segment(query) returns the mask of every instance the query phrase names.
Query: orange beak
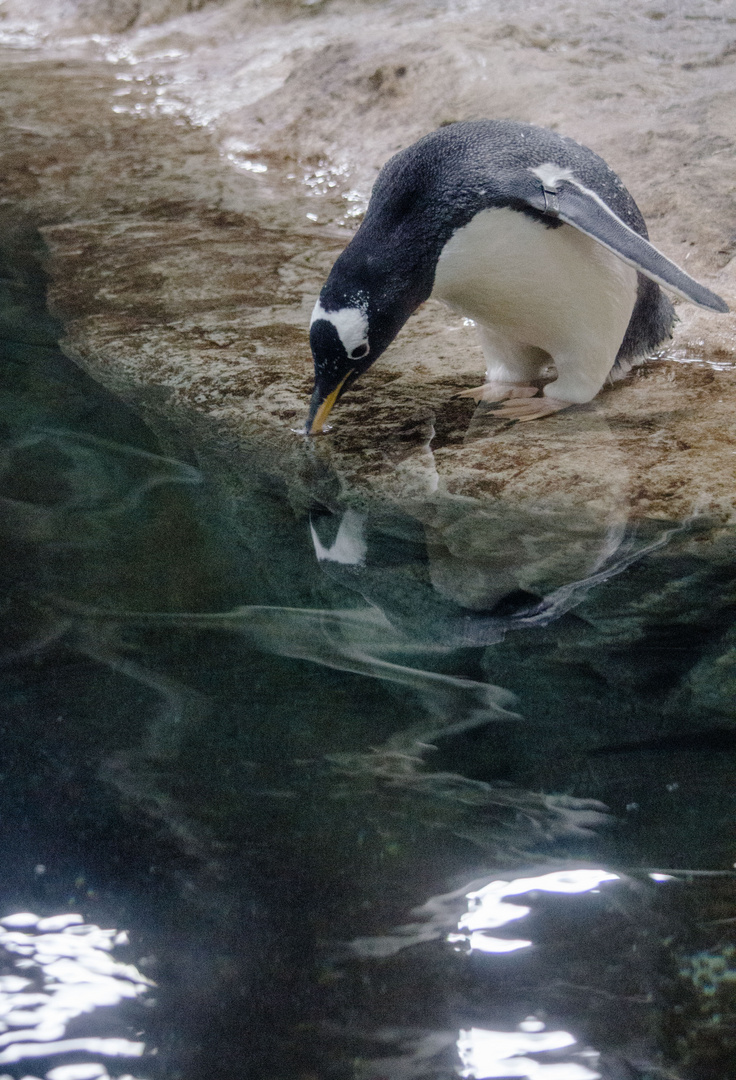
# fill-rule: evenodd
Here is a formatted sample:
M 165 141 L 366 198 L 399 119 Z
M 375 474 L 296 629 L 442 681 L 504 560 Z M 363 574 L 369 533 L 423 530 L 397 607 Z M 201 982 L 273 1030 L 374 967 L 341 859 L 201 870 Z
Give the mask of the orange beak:
M 324 426 L 331 411 L 336 402 L 344 384 L 353 371 L 351 369 L 345 376 L 338 385 L 321 403 L 317 409 L 312 420 L 307 422 L 307 434 L 311 435 L 322 433 Z

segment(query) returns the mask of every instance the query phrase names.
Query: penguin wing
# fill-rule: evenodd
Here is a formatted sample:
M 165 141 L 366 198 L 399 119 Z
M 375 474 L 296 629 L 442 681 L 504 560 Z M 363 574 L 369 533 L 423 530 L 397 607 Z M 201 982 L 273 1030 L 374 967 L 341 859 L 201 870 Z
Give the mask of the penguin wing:
M 544 164 L 536 168 L 530 168 L 521 183 L 517 173 L 512 185 L 514 197 L 551 217 L 559 219 L 586 234 L 667 290 L 699 306 L 719 312 L 729 312 L 728 306 L 722 298 L 692 278 L 616 215 L 596 193 L 581 183 L 570 170 L 551 164 Z

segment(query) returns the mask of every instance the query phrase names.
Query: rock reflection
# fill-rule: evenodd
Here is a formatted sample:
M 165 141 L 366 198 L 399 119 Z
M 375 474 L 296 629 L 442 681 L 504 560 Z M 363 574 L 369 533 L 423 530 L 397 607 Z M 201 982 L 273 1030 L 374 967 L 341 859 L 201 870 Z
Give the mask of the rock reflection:
M 232 632 L 268 653 L 306 660 L 316 664 L 397 684 L 418 691 L 430 715 L 436 718 L 438 726 L 428 723 L 416 735 L 425 739 L 458 732 L 495 720 L 520 720 L 511 709 L 515 697 L 501 688 L 487 683 L 452 676 L 384 659 L 385 655 L 419 654 L 433 651 L 420 643 L 414 642 L 393 627 L 381 612 L 374 608 L 339 610 L 285 608 L 251 605 L 219 613 L 194 613 L 118 612 L 87 608 L 49 595 L 45 600 L 60 612 L 77 618 L 91 636 L 90 627 L 98 627 L 97 640 L 105 640 L 104 626 L 188 628 Z M 94 654 L 112 664 L 120 663 L 111 652 L 105 653 L 98 648 Z M 170 695 L 168 687 L 151 675 L 148 684 Z M 129 674 L 144 681 L 145 675 L 128 665 Z
M 4 407 L 7 429 L 0 470 L 8 591 L 3 672 L 11 691 L 4 735 L 20 761 L 14 782 L 46 833 L 58 813 L 87 799 L 89 818 L 109 799 L 121 813 L 104 834 L 116 859 L 151 832 L 173 924 L 186 915 L 194 948 L 179 963 L 186 1019 L 198 1014 L 196 1075 L 238 1076 L 248 1045 L 247 1075 L 429 1078 L 518 1076 L 546 1080 L 630 1079 L 640 1063 L 655 1077 L 665 1042 L 697 1067 L 733 1018 L 732 895 L 726 890 L 703 906 L 712 925 L 689 936 L 682 930 L 682 894 L 692 894 L 698 865 L 731 864 L 732 762 L 702 756 L 696 737 L 676 775 L 667 756 L 682 733 L 733 717 L 733 528 L 702 518 L 627 522 L 626 473 L 616 464 L 609 499 L 587 506 L 607 486 L 614 436 L 584 417 L 569 424 L 567 464 L 582 485 L 566 505 L 543 492 L 544 462 L 527 501 L 452 493 L 431 444 L 388 462 L 406 499 L 358 495 L 326 451 L 311 473 L 300 459 L 287 477 L 255 447 L 221 453 L 210 438 L 158 440 L 52 351 L 16 347 Z M 76 1029 L 91 1014 L 143 1002 L 146 980 L 108 968 L 110 932 L 21 913 L 0 934 L 15 971 L 0 988 L 17 995 L 0 1038 L 0 1063 L 38 1054 L 47 1080 L 106 1077 L 106 1067 L 86 1060 L 57 1065 L 42 1055 L 133 1053 L 131 1038 Z M 573 861 L 590 859 L 612 866 L 695 866 L 693 873 L 603 870 Z M 200 947 L 215 957 L 205 979 L 190 978 Z M 330 1050 L 303 1050 L 328 1017 Z M 116 887 L 125 872 L 104 851 L 96 855 Z M 361 1024 L 358 1052 L 334 1033 Z M 101 953 L 81 973 L 77 941 Z M 506 461 L 514 469 L 520 445 L 507 438 Z M 215 1007 L 227 1033 L 205 1030 Z M 225 1065 L 212 1064 L 226 1041 L 232 1055 Z M 596 445 L 596 464 L 586 481 L 586 458 Z M 667 891 L 682 890 L 662 917 Z M 478 465 L 490 451 L 474 439 Z M 655 766 L 643 754 L 665 748 Z
M 85 513 L 84 525 L 89 530 L 92 515 L 121 516 L 138 508 L 146 494 L 163 484 L 199 484 L 203 480 L 198 470 L 182 462 L 129 445 L 85 433 L 60 430 L 43 430 L 32 432 L 4 447 L 0 464 L 0 480 L 4 490 L 17 489 L 25 494 L 27 502 L 33 505 L 48 504 L 50 513 Z M 94 542 L 93 532 L 87 538 L 88 542 Z
M 486 567 L 471 563 L 463 572 L 468 583 L 482 580 L 485 593 L 493 596 L 498 613 L 450 606 L 444 609 L 427 595 L 431 590 L 416 585 L 408 595 L 406 584 L 379 564 L 371 565 L 365 537 L 369 521 L 349 508 L 342 516 L 332 547 L 325 548 L 314 527 L 310 525 L 316 556 L 328 573 L 381 608 L 392 621 L 406 627 L 422 640 L 436 641 L 448 648 L 491 645 L 501 642 L 509 631 L 547 626 L 581 604 L 590 592 L 628 570 L 634 564 L 665 547 L 679 534 L 697 533 L 707 522 L 696 516 L 686 522 L 661 528 L 650 542 L 639 543 L 635 530 L 630 533 L 620 523 L 598 538 L 595 551 L 587 553 L 594 566 L 592 574 L 570 580 L 540 597 L 521 589 L 518 577 L 508 577 L 509 563 L 520 572 L 539 561 L 535 550 L 528 554 L 525 531 L 530 514 L 520 514 L 509 508 L 499 508 L 495 513 L 479 513 L 474 504 L 464 513 L 453 512 L 474 543 L 485 551 Z M 557 520 L 554 549 L 559 559 L 568 547 L 576 553 L 579 542 L 575 518 Z M 437 568 L 430 541 L 427 553 L 433 577 Z M 510 598 L 518 609 L 507 615 L 503 610 Z M 416 611 L 407 610 L 410 596 L 415 602 Z M 550 537 L 538 537 L 540 546 Z M 468 550 L 469 536 L 461 546 Z

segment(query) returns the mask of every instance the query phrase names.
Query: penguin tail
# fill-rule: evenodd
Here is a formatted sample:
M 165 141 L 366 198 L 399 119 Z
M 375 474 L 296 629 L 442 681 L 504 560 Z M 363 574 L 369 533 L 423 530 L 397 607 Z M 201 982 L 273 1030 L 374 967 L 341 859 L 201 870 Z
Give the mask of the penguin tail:
M 667 296 L 663 293 L 658 284 L 642 274 L 638 273 L 637 299 L 623 340 L 619 348 L 611 374 L 614 380 L 624 378 L 632 368 L 641 364 L 646 357 L 671 338 L 674 325 L 677 320 L 673 305 Z

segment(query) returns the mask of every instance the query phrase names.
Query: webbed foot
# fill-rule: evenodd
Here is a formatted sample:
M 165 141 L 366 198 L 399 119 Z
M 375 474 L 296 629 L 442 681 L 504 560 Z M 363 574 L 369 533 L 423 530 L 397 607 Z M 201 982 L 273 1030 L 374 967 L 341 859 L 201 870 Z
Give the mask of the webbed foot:
M 492 413 L 502 419 L 512 419 L 522 421 L 528 421 L 544 417 L 551 414 L 568 408 L 572 403 L 549 397 L 540 396 L 531 400 L 508 400 Z
M 511 399 L 519 399 L 530 398 L 538 394 L 538 389 L 533 386 L 491 381 L 478 387 L 467 389 L 458 393 L 457 397 L 469 397 L 478 401 L 499 402 Z

